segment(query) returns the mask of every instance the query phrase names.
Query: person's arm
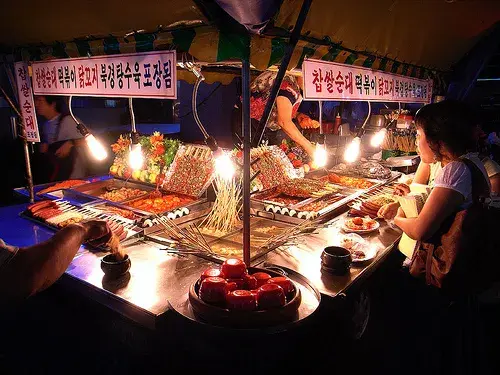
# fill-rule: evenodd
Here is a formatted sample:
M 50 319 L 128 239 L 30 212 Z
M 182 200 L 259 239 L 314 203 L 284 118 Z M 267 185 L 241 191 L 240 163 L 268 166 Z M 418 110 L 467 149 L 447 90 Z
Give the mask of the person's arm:
M 491 186 L 491 193 L 496 195 L 500 194 L 500 173 L 495 175 L 494 175 L 489 178 Z
M 423 241 L 429 239 L 439 228 L 445 219 L 455 212 L 457 212 L 460 205 L 464 202 L 464 198 L 462 194 L 454 190 L 440 187 L 435 187 L 432 191 L 418 217 L 414 218 L 406 218 L 400 208 L 398 213 L 393 222 L 406 233 L 411 238 L 418 241 Z
M 297 128 L 292 119 L 292 111 L 293 107 L 289 99 L 285 97 L 278 96 L 276 100 L 278 119 L 278 123 L 283 131 L 294 141 L 300 146 L 313 158 L 315 149 L 313 145 L 307 140 Z
M 19 249 L 16 254 L 0 271 L 0 301 L 19 301 L 47 288 L 55 282 L 66 270 L 83 242 L 95 239 L 103 238 L 110 233 L 105 221 L 90 221 L 85 223 L 71 225 L 61 230 L 47 241 L 33 246 Z
M 419 164 L 415 173 L 415 176 L 413 180 L 413 183 L 421 184 L 426 185 L 429 183 L 430 173 L 430 165 L 421 161 Z

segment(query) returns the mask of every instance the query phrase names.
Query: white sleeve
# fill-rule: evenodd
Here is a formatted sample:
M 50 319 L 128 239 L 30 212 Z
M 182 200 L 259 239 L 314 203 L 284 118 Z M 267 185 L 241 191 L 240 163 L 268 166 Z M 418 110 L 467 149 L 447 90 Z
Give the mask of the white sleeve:
M 437 187 L 445 188 L 454 190 L 460 193 L 466 199 L 471 195 L 472 191 L 472 181 L 471 174 L 469 170 L 465 164 L 460 162 L 452 162 L 447 165 L 440 171 L 436 177 L 434 186 Z

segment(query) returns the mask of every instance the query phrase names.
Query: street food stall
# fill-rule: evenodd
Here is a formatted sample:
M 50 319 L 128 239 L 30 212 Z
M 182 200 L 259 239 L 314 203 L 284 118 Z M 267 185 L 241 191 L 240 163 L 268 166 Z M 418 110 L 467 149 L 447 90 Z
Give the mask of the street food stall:
M 385 102 L 430 103 L 436 86 L 442 83 L 436 70 L 368 53 L 349 50 L 334 42 L 299 37 L 311 3 L 305 0 L 292 35 L 278 36 L 232 34 L 212 26 L 159 30 L 148 38 L 137 31 L 122 39 L 75 41 L 57 47 L 23 49 L 24 62 L 17 62 L 15 71 L 20 96 L 26 94 L 33 109 L 30 80 L 35 94 L 130 98 L 131 133 L 120 136 L 112 147 L 114 159 L 107 175 L 16 189 L 17 194 L 27 197 L 31 202 L 1 209 L 2 238 L 13 245 L 28 246 L 46 240 L 58 229 L 91 218 L 106 220 L 127 257 L 127 262 L 106 262 L 107 247 L 84 244 L 65 273 L 62 282 L 135 321 L 152 328 L 171 310 L 191 320 L 230 327 L 273 327 L 301 321 L 314 313 L 323 299 L 335 298 L 369 276 L 389 254 L 401 236 L 401 232 L 376 216 L 378 208 L 394 200 L 393 185 L 400 175 L 374 160 L 358 161 L 363 126 L 336 155 L 343 155 L 347 164 L 318 167 L 310 171 L 292 162 L 283 149 L 275 145 L 251 145 L 248 120 L 250 69 L 278 69 L 274 95 L 263 116 L 265 125 L 285 70 L 301 66 L 305 85 L 304 100 Z M 205 145 L 179 142 L 157 133 L 148 136 L 136 134 L 132 97 L 177 98 L 177 78 L 196 80 L 195 88 L 224 61 L 242 70 L 244 140 L 241 150 L 221 150 L 197 118 Z M 74 118 L 96 158 L 103 158 L 103 147 L 85 125 Z M 40 140 L 32 112 L 21 113 L 28 143 Z M 256 278 L 259 273 L 281 281 L 279 287 L 263 287 Z M 284 27 L 291 21 L 286 7 L 276 20 Z M 390 144 L 395 133 L 384 128 L 380 143 Z M 240 48 L 220 48 L 226 42 L 245 41 Z M 193 92 L 193 114 L 197 119 L 196 88 Z M 220 293 L 230 293 L 232 300 L 225 305 Z M 286 44 L 285 52 L 275 55 L 279 44 Z M 215 36 L 219 54 L 212 53 Z M 319 9 L 312 6 L 313 14 L 317 17 Z M 209 189 L 214 191 L 214 199 L 209 199 Z M 233 167 L 229 177 L 222 175 Z M 412 145 L 405 144 L 408 153 Z

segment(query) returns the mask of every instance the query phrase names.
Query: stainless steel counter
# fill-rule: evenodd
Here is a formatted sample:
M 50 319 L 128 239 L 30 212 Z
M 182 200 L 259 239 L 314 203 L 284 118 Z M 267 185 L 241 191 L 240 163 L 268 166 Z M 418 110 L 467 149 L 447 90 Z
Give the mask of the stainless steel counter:
M 353 264 L 348 275 L 338 276 L 321 272 L 321 254 L 324 248 L 332 244 L 333 240 L 338 233 L 347 214 L 343 214 L 328 222 L 314 233 L 300 239 L 298 244 L 285 250 L 278 250 L 267 254 L 262 260 L 263 264 L 273 264 L 289 268 L 301 274 L 312 282 L 322 295 L 329 297 L 335 297 L 340 293 L 345 293 L 353 284 L 361 281 L 374 271 L 390 252 L 401 237 L 401 231 L 391 228 L 383 221 L 378 231 L 363 236 L 370 246 L 377 249 L 377 256 L 368 263 L 357 266 Z
M 117 281 L 107 281 L 100 267 L 100 260 L 105 253 L 91 251 L 82 246 L 61 281 L 68 287 L 76 290 L 145 326 L 154 328 L 162 316 L 171 308 L 171 301 L 177 309 L 185 304 L 189 287 L 212 262 L 193 256 L 182 256 L 170 255 L 158 249 L 158 244 L 141 242 L 126 248 L 132 262 L 130 274 Z M 320 256 L 324 247 L 330 244 L 343 218 L 343 215 L 329 222 L 330 227 L 318 229 L 318 234 L 307 235 L 298 246 L 272 252 L 263 257 L 261 263 L 271 263 L 288 268 L 303 275 L 325 296 L 334 297 L 370 274 L 389 252 L 400 236 L 400 232 L 383 225 L 377 233 L 365 237 L 379 250 L 376 258 L 369 264 L 360 268 L 352 268 L 349 276 L 339 277 L 322 274 L 320 270 Z M 51 231 L 17 215 L 27 206 L 19 205 L 0 208 L 0 238 L 11 245 L 26 246 L 35 244 L 50 238 Z

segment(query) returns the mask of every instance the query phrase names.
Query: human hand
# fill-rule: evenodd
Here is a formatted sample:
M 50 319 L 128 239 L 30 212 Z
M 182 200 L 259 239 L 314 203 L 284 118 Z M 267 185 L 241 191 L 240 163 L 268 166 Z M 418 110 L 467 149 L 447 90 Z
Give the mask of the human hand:
M 406 216 L 402 208 L 400 207 L 399 206 L 396 217 L 401 218 L 406 218 Z
M 410 188 L 408 185 L 401 183 L 399 183 L 394 186 L 394 195 L 401 196 L 405 196 L 411 192 Z
M 106 221 L 98 220 L 89 220 L 81 223 L 86 232 L 85 241 L 91 242 L 95 245 L 102 244 L 108 242 L 111 237 L 112 233 Z
M 64 158 L 68 156 L 73 146 L 72 142 L 70 141 L 66 141 L 61 145 L 55 153 L 55 155 L 59 158 Z
M 385 219 L 386 220 L 392 220 L 397 215 L 399 207 L 399 203 L 397 202 L 392 202 L 394 203 L 389 203 L 382 206 L 379 210 L 377 214 L 377 216 Z

